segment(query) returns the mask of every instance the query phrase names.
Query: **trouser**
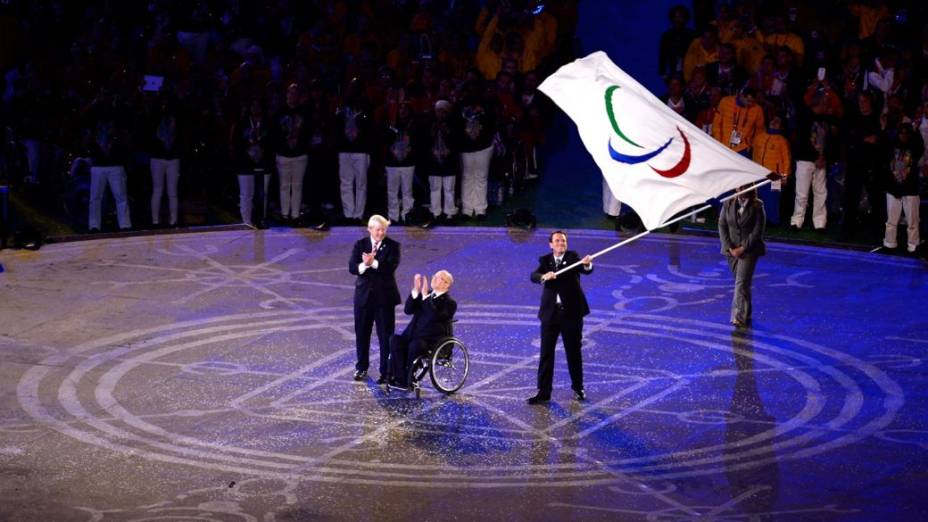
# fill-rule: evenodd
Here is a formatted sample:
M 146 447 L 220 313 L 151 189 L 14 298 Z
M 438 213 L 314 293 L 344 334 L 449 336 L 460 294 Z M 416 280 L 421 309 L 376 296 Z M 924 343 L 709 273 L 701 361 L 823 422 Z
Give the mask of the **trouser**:
M 116 203 L 119 228 L 125 230 L 131 228 L 131 221 L 126 184 L 127 178 L 125 169 L 121 166 L 106 166 L 104 167 L 91 167 L 91 181 L 89 205 L 89 212 L 88 229 L 100 230 L 101 226 L 102 201 L 107 184 L 112 192 Z
M 794 210 L 791 219 L 791 224 L 797 227 L 802 227 L 804 220 L 809 197 L 810 187 L 814 198 L 812 214 L 813 225 L 815 229 L 825 228 L 827 220 L 826 200 L 827 196 L 826 179 L 826 168 L 816 168 L 814 162 L 804 161 L 797 161 L 796 172 L 796 182 Z
M 430 188 L 430 208 L 433 216 L 438 217 L 443 211 L 446 216 L 453 216 L 458 212 L 455 203 L 455 183 L 456 181 L 454 176 L 429 176 Z M 444 199 L 444 206 L 442 206 L 442 199 Z
M 383 376 L 388 374 L 388 359 L 390 351 L 390 341 L 395 329 L 395 312 L 393 306 L 385 306 L 375 303 L 370 303 L 363 305 L 354 305 L 356 348 L 357 360 L 355 369 L 359 371 L 367 371 L 369 367 L 369 355 L 372 330 L 375 324 L 380 348 L 379 373 Z
M 166 181 L 169 207 L 169 223 L 174 226 L 178 222 L 178 184 L 180 172 L 180 159 L 167 159 L 151 158 L 150 167 L 152 178 L 152 196 L 151 200 L 152 224 L 156 225 L 160 223 L 160 213 L 161 203 Z
M 408 380 L 410 367 L 417 357 L 425 353 L 428 349 L 430 340 L 412 338 L 402 335 L 393 335 L 390 339 L 390 374 L 399 386 L 407 386 L 411 384 Z
M 339 173 L 341 198 L 344 217 L 349 218 L 361 219 L 364 213 L 367 196 L 367 174 L 370 163 L 370 156 L 365 153 L 339 153 Z
M 537 382 L 539 394 L 550 396 L 552 388 L 554 368 L 555 351 L 558 335 L 562 338 L 570 375 L 572 388 L 579 391 L 583 389 L 583 377 L 581 347 L 583 323 L 583 318 L 570 317 L 562 310 L 558 310 L 551 320 L 541 322 L 541 346 Z
M 38 177 L 41 147 L 42 145 L 39 140 L 32 138 L 23 138 L 20 143 L 25 147 L 27 163 L 27 172 L 25 177 L 25 181 L 33 183 L 39 183 Z
M 903 212 L 907 223 L 907 250 L 914 253 L 920 243 L 919 227 L 920 223 L 919 211 L 920 199 L 918 195 L 903 196 L 898 198 L 888 193 L 886 198 L 887 208 L 887 219 L 883 244 L 888 248 L 897 248 L 897 227 Z
M 487 197 L 487 185 L 490 163 L 494 147 L 490 145 L 486 149 L 461 154 L 461 163 L 462 169 L 461 180 L 462 215 L 485 214 L 488 206 Z
M 9 185 L 0 185 L 0 248 L 6 248 L 9 234 L 10 227 L 9 223 L 10 219 L 9 212 Z M 0 269 L 2 269 L 2 265 L 0 265 Z
M 622 203 L 615 197 L 604 177 L 602 183 L 603 212 L 608 215 L 614 217 L 618 217 L 621 212 L 621 207 Z
M 745 323 L 749 322 L 752 317 L 751 290 L 753 276 L 757 262 L 757 256 L 751 255 L 746 255 L 739 258 L 732 256 L 727 256 L 727 260 L 731 271 L 735 279 L 735 285 L 731 308 L 731 322 L 738 321 Z
M 401 217 L 405 219 L 407 215 L 413 208 L 414 204 L 414 200 L 412 192 L 413 186 L 413 181 L 415 170 L 415 166 L 398 167 L 386 166 L 388 214 L 389 219 L 395 221 Z
M 258 222 L 259 223 L 263 221 L 267 210 L 267 190 L 271 177 L 270 173 L 263 173 L 264 182 L 263 188 L 259 187 L 258 200 L 262 202 L 260 215 L 252 216 L 253 208 L 253 202 L 255 199 L 255 177 L 261 175 L 260 173 L 256 174 L 249 173 L 238 175 L 240 194 L 240 199 L 239 206 L 243 222 L 248 225 Z
M 281 216 L 285 219 L 289 217 L 294 219 L 300 217 L 303 189 L 303 182 L 308 162 L 308 154 L 295 157 L 288 157 L 277 155 L 276 162 L 279 178 Z
M 879 176 L 870 159 L 855 156 L 848 158 L 845 177 L 845 184 L 843 198 L 844 222 L 843 226 L 845 234 L 853 234 L 862 223 L 869 229 L 884 225 L 884 193 L 880 188 Z M 858 214 L 865 189 L 871 212 L 868 220 L 860 220 Z
M 767 223 L 777 225 L 780 223 L 780 216 L 779 212 L 781 191 L 773 189 L 769 184 L 767 184 L 758 189 L 759 198 L 763 201 Z

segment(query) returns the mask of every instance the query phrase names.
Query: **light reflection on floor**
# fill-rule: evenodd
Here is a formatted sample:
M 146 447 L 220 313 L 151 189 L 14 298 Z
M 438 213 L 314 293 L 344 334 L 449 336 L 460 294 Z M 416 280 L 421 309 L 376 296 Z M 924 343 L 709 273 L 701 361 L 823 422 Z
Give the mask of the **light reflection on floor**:
M 922 353 L 928 341 L 928 322 L 922 314 L 926 268 L 914 260 L 819 248 L 771 245 L 756 274 L 754 328 L 735 332 L 727 323 L 731 281 L 714 239 L 657 235 L 602 257 L 584 283 L 593 312 L 585 322 L 586 404 L 572 400 L 562 352 L 558 352 L 554 399 L 549 406 L 528 407 L 523 400 L 533 393 L 538 347 L 537 288 L 527 280 L 538 256 L 546 252 L 547 234 L 458 228 L 429 231 L 395 228 L 390 233 L 404 245 L 398 279 L 404 292 L 416 272 L 452 271 L 459 308 L 457 334 L 471 350 L 471 373 L 462 392 L 445 398 L 427 386 L 421 400 L 353 381 L 352 277 L 347 273 L 347 252 L 363 231 L 234 231 L 50 245 L 37 253 L 0 253 L 5 268 L 0 318 L 0 520 L 115 520 L 196 518 L 212 520 L 369 519 L 722 520 L 914 520 L 926 515 L 922 494 L 928 444 Z M 570 231 L 570 247 L 586 254 L 608 246 L 616 236 L 600 231 Z

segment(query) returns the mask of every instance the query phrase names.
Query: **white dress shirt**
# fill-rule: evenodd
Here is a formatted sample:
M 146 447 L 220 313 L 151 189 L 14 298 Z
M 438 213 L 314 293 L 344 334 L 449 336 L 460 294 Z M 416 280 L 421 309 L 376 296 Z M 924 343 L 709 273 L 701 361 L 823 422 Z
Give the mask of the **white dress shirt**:
M 363 261 L 359 264 L 358 268 L 359 274 L 363 274 L 367 269 L 371 268 L 376 269 L 379 267 L 379 262 L 375 258 L 370 266 L 366 265 Z M 378 242 L 372 238 L 370 238 L 372 248 L 370 252 L 376 253 L 382 245 L 382 241 Z

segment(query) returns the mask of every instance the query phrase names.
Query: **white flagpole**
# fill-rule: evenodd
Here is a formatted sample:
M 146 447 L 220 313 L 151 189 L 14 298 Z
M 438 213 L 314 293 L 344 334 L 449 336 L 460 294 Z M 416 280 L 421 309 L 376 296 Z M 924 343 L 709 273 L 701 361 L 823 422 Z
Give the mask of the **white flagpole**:
M 632 242 L 651 233 L 653 230 L 646 230 L 589 256 L 594 259 L 613 250 Z M 655 229 L 659 229 L 677 222 L 704 211 L 712 208 L 712 204 L 708 204 L 695 210 L 670 220 Z M 774 180 L 769 178 L 768 179 L 754 185 L 749 188 L 734 193 L 718 201 L 724 202 L 740 195 L 744 193 L 749 192 L 770 183 Z M 579 261 L 570 265 L 555 272 L 555 276 L 559 275 L 582 264 L 583 262 Z

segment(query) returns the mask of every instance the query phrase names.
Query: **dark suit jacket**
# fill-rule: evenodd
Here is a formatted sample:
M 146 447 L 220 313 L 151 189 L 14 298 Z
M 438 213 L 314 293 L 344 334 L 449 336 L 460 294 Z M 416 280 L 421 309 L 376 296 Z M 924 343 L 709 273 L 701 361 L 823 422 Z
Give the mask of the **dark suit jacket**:
M 365 237 L 355 243 L 348 265 L 349 272 L 357 276 L 355 288 L 354 301 L 355 306 L 363 306 L 375 298 L 379 304 L 394 307 L 401 302 L 400 296 L 394 275 L 400 261 L 400 244 L 389 237 L 385 237 L 381 244 L 375 257 L 378 263 L 378 269 L 368 268 L 363 274 L 359 273 L 358 266 L 362 261 L 361 253 L 369 253 L 372 248 L 370 237 Z
M 737 198 L 733 198 L 724 202 L 718 222 L 718 226 L 721 243 L 721 252 L 726 255 L 730 255 L 728 250 L 739 246 L 745 246 L 744 254 L 759 256 L 764 255 L 766 251 L 763 237 L 765 229 L 765 214 L 763 205 L 748 203 L 743 212 L 739 215 L 737 202 Z
M 437 340 L 449 334 L 448 327 L 455 314 L 457 307 L 456 301 L 446 292 L 440 296 L 426 299 L 421 295 L 415 298 L 410 294 L 406 301 L 404 309 L 405 314 L 414 316 L 403 332 L 403 335 L 411 339 Z
M 588 271 L 584 270 L 582 265 L 560 275 L 556 279 L 543 283 L 541 279 L 542 275 L 548 272 L 556 272 L 554 255 L 550 253 L 539 258 L 539 265 L 531 275 L 532 282 L 544 284 L 538 318 L 543 321 L 550 321 L 556 313 L 556 298 L 559 294 L 567 315 L 578 319 L 590 313 L 588 304 L 580 284 L 580 274 L 586 275 L 592 273 L 592 268 Z M 563 256 L 561 268 L 571 265 L 581 259 L 576 252 L 568 250 Z

